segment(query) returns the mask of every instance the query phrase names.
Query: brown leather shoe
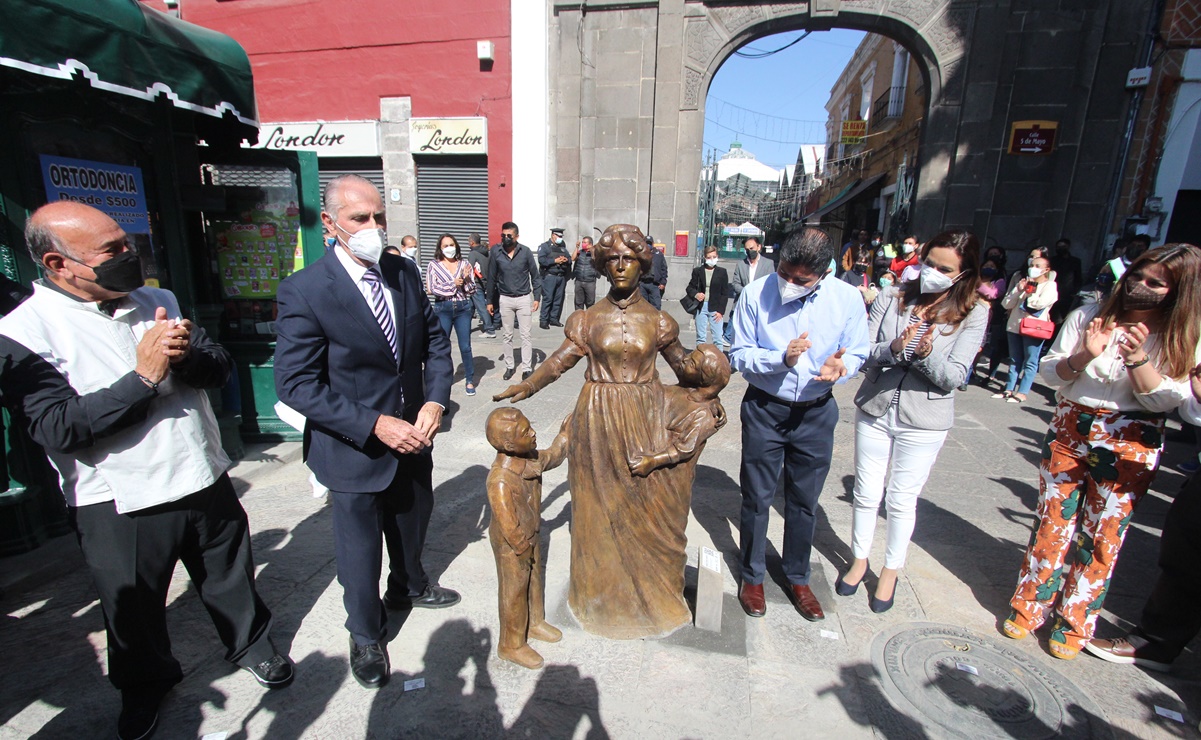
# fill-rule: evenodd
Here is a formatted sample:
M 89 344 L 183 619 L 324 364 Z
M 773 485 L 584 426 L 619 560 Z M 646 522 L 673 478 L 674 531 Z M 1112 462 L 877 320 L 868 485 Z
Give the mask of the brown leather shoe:
M 819 601 L 808 585 L 792 585 L 791 588 L 794 604 L 799 614 L 808 621 L 819 621 L 824 620 L 825 616 Z
M 763 584 L 742 584 L 739 593 L 739 601 L 746 614 L 753 617 L 761 617 L 765 615 L 766 607 Z

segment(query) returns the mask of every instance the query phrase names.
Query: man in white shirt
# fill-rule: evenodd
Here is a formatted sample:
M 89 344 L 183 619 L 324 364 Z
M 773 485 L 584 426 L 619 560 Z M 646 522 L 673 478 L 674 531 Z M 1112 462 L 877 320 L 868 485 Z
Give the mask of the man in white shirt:
M 19 422 L 28 425 L 32 438 L 44 447 L 59 476 L 75 531 L 105 613 L 110 682 L 123 693 L 118 737 L 147 738 L 156 728 L 159 701 L 184 674 L 171 652 L 165 617 L 167 592 L 176 562 L 183 562 L 226 647 L 226 659 L 251 672 L 268 689 L 286 686 L 293 678 L 291 661 L 277 653 L 268 635 L 272 616 L 256 592 L 247 517 L 225 471 L 231 463 L 221 448 L 219 431 L 205 389 L 224 386 L 232 367 L 229 353 L 181 316 L 176 299 L 169 291 L 143 287 L 139 256 L 128 248 L 126 233 L 107 215 L 89 206 L 64 200 L 41 207 L 29 218 L 24 236 L 46 278 L 35 282 L 34 295 L 0 321 L 0 392 Z

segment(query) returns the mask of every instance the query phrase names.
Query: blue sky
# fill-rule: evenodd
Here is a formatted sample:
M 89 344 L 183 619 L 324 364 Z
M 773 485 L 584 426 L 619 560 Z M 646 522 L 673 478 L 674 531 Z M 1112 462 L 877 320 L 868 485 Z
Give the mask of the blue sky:
M 708 92 L 704 135 L 705 151 L 716 148 L 719 154 L 726 151 L 732 141 L 737 140 L 761 161 L 778 168 L 795 163 L 799 143 L 823 143 L 825 138 L 826 103 L 831 88 L 865 34 L 860 31 L 837 29 L 831 31 L 815 32 L 788 49 L 759 60 L 732 55 L 717 72 Z M 779 48 L 801 36 L 803 32 L 788 32 L 758 39 L 743 47 L 741 51 L 754 53 Z

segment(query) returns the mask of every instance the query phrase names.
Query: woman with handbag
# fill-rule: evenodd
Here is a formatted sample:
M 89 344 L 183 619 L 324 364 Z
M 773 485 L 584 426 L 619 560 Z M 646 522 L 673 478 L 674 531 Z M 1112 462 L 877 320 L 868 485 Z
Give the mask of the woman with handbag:
M 1056 617 L 1048 646 L 1053 657 L 1072 659 L 1091 638 L 1133 510 L 1154 479 L 1163 447 L 1165 415 L 1191 399 L 1190 374 L 1201 358 L 1201 249 L 1179 244 L 1149 251 L 1133 263 L 1104 305 L 1088 305 L 1070 313 L 1040 368 L 1044 381 L 1058 388 L 1058 404 L 1042 446 L 1037 527 L 1023 560 L 1016 591 L 1010 601 L 1012 612 L 1002 625 L 1004 635 L 1019 640 L 1043 624 L 1054 606 Z M 1074 562 L 1064 566 L 1069 549 Z
M 856 395 L 854 512 L 851 543 L 854 560 L 848 572 L 837 580 L 836 593 L 845 596 L 854 594 L 865 575 L 881 500 L 885 500 L 888 514 L 885 559 L 869 606 L 873 612 L 886 612 L 893 604 L 898 571 L 903 565 L 914 526 L 917 500 L 954 420 L 955 390 L 968 376 L 988 323 L 988 308 L 979 298 L 979 241 L 968 231 L 947 231 L 932 238 L 921 250 L 919 278 L 885 290 L 872 305 L 869 320 L 870 351 L 863 368 L 865 378 Z
M 718 265 L 718 251 L 716 246 L 710 245 L 704 249 L 704 263 L 694 269 L 685 293 L 694 298 L 699 306 L 695 313 L 696 343 L 698 347 L 703 343 L 711 342 L 721 347 L 723 343 L 721 326 L 731 291 L 727 271 Z
M 1040 256 L 1033 258 L 1025 276 L 1013 283 L 1002 301 L 1002 307 L 1010 312 L 1006 325 L 1010 351 L 1010 369 L 1005 391 L 992 395 L 1012 403 L 1025 403 L 1038 369 L 1040 355 L 1044 342 L 1054 334 L 1054 325 L 1048 318 L 1051 306 L 1058 300 L 1057 288 L 1048 258 Z

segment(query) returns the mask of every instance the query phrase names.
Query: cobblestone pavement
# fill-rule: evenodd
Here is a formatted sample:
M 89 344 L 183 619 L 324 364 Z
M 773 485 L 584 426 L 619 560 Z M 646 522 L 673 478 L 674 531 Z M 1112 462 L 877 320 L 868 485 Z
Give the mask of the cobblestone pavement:
M 747 619 L 737 606 L 735 577 L 740 439 L 737 407 L 746 382 L 736 375 L 723 396 L 731 422 L 710 441 L 699 464 L 689 527 L 689 580 L 695 582 L 696 547 L 713 546 L 725 556 L 723 626 L 720 634 L 685 628 L 661 640 L 608 641 L 583 633 L 566 609 L 570 508 L 565 466 L 545 475 L 545 527 L 548 616 L 566 632 L 562 643 L 538 646 L 548 665 L 531 672 L 495 658 L 496 577 L 486 533 L 488 518 L 484 482 L 493 454 L 482 433 L 492 394 L 501 389 L 499 343 L 474 335 L 481 378 L 479 395 L 469 399 L 458 382 L 435 454 L 436 503 L 425 559 L 431 577 L 464 593 L 463 603 L 449 610 L 412 612 L 389 645 L 394 677 L 382 691 L 365 691 L 349 675 L 340 586 L 336 584 L 329 509 L 311 494 L 298 443 L 252 447 L 231 472 L 251 520 L 261 593 L 274 612 L 274 638 L 297 663 L 297 681 L 287 689 L 269 693 L 224 661 L 214 630 L 181 568 L 173 585 L 169 628 L 187 677 L 164 701 L 159 738 L 559 737 L 946 737 L 958 734 L 891 705 L 872 661 L 873 637 L 917 622 L 956 626 L 1009 649 L 1041 670 L 1058 672 L 1093 702 L 1116 737 L 1194 737 L 1201 712 L 1201 660 L 1190 650 L 1169 677 L 1082 656 L 1066 664 L 1045 653 L 1046 638 L 1010 643 L 997 633 L 1034 517 L 1038 444 L 1050 415 L 1050 395 L 1036 392 L 1026 406 L 1003 404 L 975 385 L 959 395 L 956 422 L 919 505 L 917 527 L 893 610 L 881 616 L 870 612 L 864 588 L 852 599 L 833 596 L 832 583 L 849 558 L 855 380 L 837 392 L 842 415 L 818 527 L 813 584 L 829 616 L 821 624 L 804 622 L 785 598 L 776 550 L 769 547 L 768 613 L 764 619 Z M 26 555 L 0 560 L 4 628 L 0 632 L 0 737 L 112 737 L 120 699 L 105 678 L 103 618 L 73 538 L 63 536 Z M 1134 518 L 1098 633 L 1115 635 L 1135 621 L 1155 576 L 1159 530 L 1171 498 L 1184 479 L 1174 468 L 1190 450 L 1179 433 L 1170 439 L 1164 469 Z M 952 696 L 963 709 L 963 736 L 1053 736 L 1053 728 L 1008 727 L 986 693 Z M 583 365 L 522 406 L 546 444 L 577 396 Z M 534 330 L 538 359 L 558 345 L 562 330 Z M 783 522 L 777 510 L 771 519 L 770 542 L 780 546 Z M 1182 712 L 1184 724 L 1156 716 L 1156 706 Z M 1083 710 L 1068 712 L 1078 727 L 1090 720 Z M 406 690 L 406 681 L 420 678 L 425 687 Z M 680 334 L 692 345 L 687 323 Z

